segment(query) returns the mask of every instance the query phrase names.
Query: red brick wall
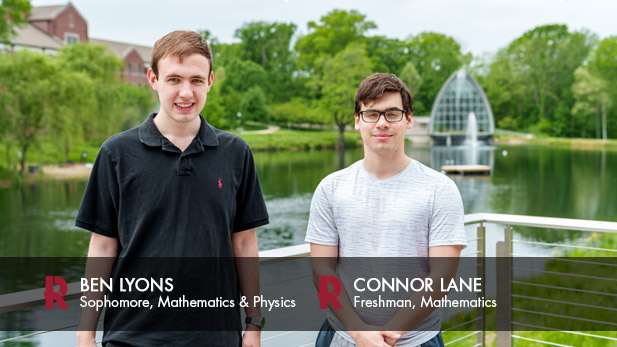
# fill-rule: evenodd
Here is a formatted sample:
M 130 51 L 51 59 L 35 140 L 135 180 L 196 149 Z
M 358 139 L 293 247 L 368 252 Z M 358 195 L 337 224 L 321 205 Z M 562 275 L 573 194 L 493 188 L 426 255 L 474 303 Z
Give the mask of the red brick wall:
M 146 74 L 144 71 L 144 62 L 136 50 L 132 50 L 124 59 L 125 63 L 124 72 L 123 74 L 127 82 L 133 84 L 148 85 Z M 131 74 L 128 73 L 128 64 L 132 65 L 131 66 Z
M 79 35 L 79 41 L 83 42 L 88 40 L 88 30 L 87 23 L 85 20 L 70 3 L 65 10 L 61 13 L 51 22 L 49 33 L 65 41 L 65 33 L 74 33 Z M 70 27 L 69 18 L 72 13 L 74 26 Z

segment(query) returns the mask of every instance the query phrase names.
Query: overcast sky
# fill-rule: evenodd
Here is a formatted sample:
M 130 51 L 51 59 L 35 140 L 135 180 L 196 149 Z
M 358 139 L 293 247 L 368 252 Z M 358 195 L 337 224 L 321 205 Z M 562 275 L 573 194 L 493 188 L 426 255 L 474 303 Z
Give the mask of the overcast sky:
M 463 51 L 475 54 L 494 53 L 527 31 L 539 25 L 561 23 L 575 30 L 586 28 L 603 38 L 617 34 L 617 1 L 609 0 L 372 0 L 265 0 L 258 1 L 240 0 L 200 0 L 72 0 L 73 4 L 87 20 L 91 37 L 149 45 L 168 32 L 177 29 L 208 29 L 222 42 L 234 42 L 233 32 L 245 22 L 262 21 L 295 22 L 300 33 L 307 33 L 307 21 L 318 21 L 320 17 L 335 8 L 346 9 L 356 9 L 376 23 L 379 28 L 368 33 L 403 38 L 425 31 L 434 31 L 452 36 L 462 45 Z M 32 5 L 37 6 L 64 4 L 57 0 L 33 0 Z

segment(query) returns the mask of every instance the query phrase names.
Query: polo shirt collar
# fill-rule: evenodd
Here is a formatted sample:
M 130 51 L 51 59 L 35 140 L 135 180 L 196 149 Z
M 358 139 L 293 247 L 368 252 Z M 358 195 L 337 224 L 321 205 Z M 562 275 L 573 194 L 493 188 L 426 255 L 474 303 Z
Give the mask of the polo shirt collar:
M 148 116 L 147 120 L 138 127 L 140 141 L 146 145 L 155 147 L 162 146 L 169 141 L 163 136 L 156 126 L 153 120 L 157 113 L 152 113 Z M 218 139 L 212 126 L 210 126 L 201 114 L 199 115 L 201 122 L 200 129 L 195 140 L 193 140 L 198 142 L 198 146 L 203 150 L 203 146 L 211 146 L 213 147 L 218 146 Z

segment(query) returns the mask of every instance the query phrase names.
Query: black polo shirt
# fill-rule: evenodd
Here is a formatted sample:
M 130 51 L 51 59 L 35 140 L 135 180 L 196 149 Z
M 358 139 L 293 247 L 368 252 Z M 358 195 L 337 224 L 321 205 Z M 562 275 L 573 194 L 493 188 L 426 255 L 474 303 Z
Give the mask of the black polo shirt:
M 76 226 L 106 236 L 119 239 L 119 256 L 160 257 L 233 257 L 230 234 L 268 224 L 268 216 L 251 152 L 246 142 L 237 136 L 219 130 L 209 125 L 200 114 L 201 126 L 198 134 L 183 153 L 159 132 L 153 120 L 156 114 L 152 113 L 140 127 L 112 136 L 103 144 L 97 157 L 76 219 Z
M 183 153 L 160 133 L 153 121 L 156 114 L 151 114 L 145 122 L 138 127 L 113 136 L 103 144 L 97 157 L 76 220 L 76 226 L 119 240 L 118 257 L 114 264 L 111 276 L 115 278 L 150 277 L 174 277 L 173 297 L 197 295 L 196 299 L 217 295 L 225 295 L 237 299 L 239 295 L 235 268 L 233 264 L 232 233 L 254 228 L 268 223 L 268 216 L 251 152 L 245 141 L 238 137 L 211 127 L 201 115 L 200 131 Z M 182 346 L 188 345 L 225 346 L 238 345 L 240 340 L 240 309 L 237 304 L 234 309 L 206 310 L 206 314 L 193 310 L 147 310 L 107 309 L 104 323 L 105 329 L 104 344 L 111 346 L 122 345 L 149 346 L 153 345 Z M 204 324 L 204 330 L 224 330 L 195 332 L 195 321 Z M 204 257 L 221 260 L 204 262 L 206 268 L 200 267 L 198 261 Z M 111 300 L 125 294 L 115 291 L 107 294 Z M 210 292 L 203 292 L 200 288 L 207 288 Z M 172 328 L 178 331 L 163 331 Z M 193 290 L 185 289 L 193 285 Z

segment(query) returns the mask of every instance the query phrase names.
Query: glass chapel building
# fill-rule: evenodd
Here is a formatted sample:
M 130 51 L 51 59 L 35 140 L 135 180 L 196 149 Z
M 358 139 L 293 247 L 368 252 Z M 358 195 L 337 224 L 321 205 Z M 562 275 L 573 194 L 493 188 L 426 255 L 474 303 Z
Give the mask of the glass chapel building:
M 478 140 L 489 144 L 494 134 L 494 123 L 492 110 L 485 94 L 478 82 L 464 70 L 458 70 L 451 75 L 442 87 L 435 100 L 431 113 L 428 130 L 434 144 L 448 144 L 456 145 L 464 142 L 468 133 L 473 129 L 468 129 L 468 125 L 471 115 L 475 115 Z

